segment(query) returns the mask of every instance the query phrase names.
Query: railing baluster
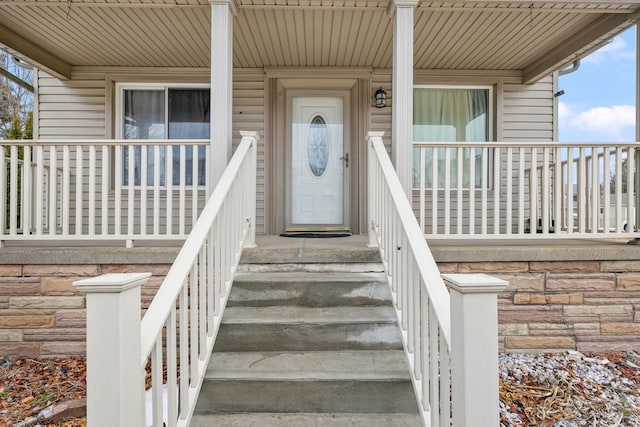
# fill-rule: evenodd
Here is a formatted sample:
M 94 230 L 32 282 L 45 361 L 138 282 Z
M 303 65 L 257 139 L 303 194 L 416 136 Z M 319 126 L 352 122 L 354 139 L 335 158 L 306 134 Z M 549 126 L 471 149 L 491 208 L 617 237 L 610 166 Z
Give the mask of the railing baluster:
M 635 179 L 634 169 L 636 164 L 635 157 L 635 151 L 634 147 L 628 147 L 627 150 L 627 222 L 627 231 L 630 233 L 635 233 L 636 229 L 639 228 L 639 224 L 636 224 L 635 205 Z M 638 170 L 636 173 L 640 173 Z
M 112 161 L 109 157 L 109 147 L 102 145 L 102 163 L 101 174 L 102 189 L 101 193 L 102 206 L 100 210 L 101 212 L 101 217 L 100 221 L 102 225 L 101 235 L 105 236 L 109 234 L 109 182 L 111 174 L 109 173 L 110 169 L 109 165 Z
M 75 189 L 75 231 L 76 235 L 83 235 L 83 220 L 84 214 L 83 209 L 83 196 L 84 192 L 83 185 L 84 164 L 83 147 L 77 145 L 75 153 L 76 158 Z
M 623 230 L 623 224 L 622 199 L 622 172 L 623 168 L 622 149 L 621 147 L 616 147 L 615 156 L 615 193 L 616 199 L 615 216 L 616 232 L 620 234 Z
M 9 234 L 16 235 L 18 227 L 18 201 L 19 203 L 18 194 L 18 146 L 10 146 L 10 162 L 9 167 L 10 175 L 9 179 L 10 183 L 9 198 Z M 2 227 L 6 226 L 3 222 Z M 4 153 L 3 155 L 3 162 L 4 160 Z M 1 200 L 7 200 L 6 198 Z
M 567 216 L 567 233 L 572 234 L 574 231 L 574 223 L 575 225 L 574 216 L 574 187 L 573 183 L 574 179 L 574 152 L 573 148 L 569 148 L 567 154 L 567 176 L 566 183 L 567 187 L 566 189 L 568 209 Z
M 114 174 L 115 189 L 114 196 L 114 235 L 122 235 L 122 217 L 123 213 L 122 208 L 122 193 L 124 172 L 123 153 L 123 146 L 116 146 L 115 149 Z
M 179 234 L 184 236 L 186 228 L 185 220 L 186 212 L 185 214 L 186 192 L 186 146 L 181 145 L 179 149 Z
M 156 339 L 156 343 L 151 354 L 152 386 L 152 421 L 154 427 L 163 427 L 163 359 L 162 334 L 160 333 Z
M 153 145 L 154 161 L 153 189 L 154 190 L 153 197 L 153 235 L 156 236 L 160 235 L 160 204 L 161 172 L 161 158 L 160 153 L 161 149 L 166 151 L 166 148 L 159 145 Z M 169 184 L 167 184 L 167 193 L 169 188 Z
M 538 180 L 537 176 L 538 166 L 537 168 L 538 160 L 538 156 L 536 147 L 531 147 L 531 157 L 530 162 L 531 166 L 530 171 L 530 182 L 529 187 L 530 195 L 530 233 L 534 235 L 537 233 L 538 215 Z
M 168 427 L 176 427 L 178 416 L 178 391 L 177 387 L 178 383 L 177 366 L 178 361 L 177 356 L 178 345 L 176 308 L 175 303 L 171 309 L 167 323 L 166 342 L 167 377 L 167 409 Z
M 134 224 L 135 200 L 134 196 L 135 192 L 135 149 L 133 145 L 128 145 L 128 167 L 127 204 L 127 232 L 128 236 L 132 236 L 134 233 Z
M 23 153 L 23 168 L 22 205 L 22 213 L 21 217 L 22 223 L 23 236 L 29 236 L 32 230 L 33 210 L 33 194 L 32 169 L 32 165 L 31 156 L 32 150 L 30 146 L 25 146 Z M 0 220 L 1 227 L 0 228 L 1 233 L 4 229 L 4 222 Z
M 198 177 L 198 146 L 194 145 L 190 148 L 192 148 L 192 156 L 193 160 L 192 165 L 193 165 L 192 170 L 192 206 L 191 225 L 195 224 L 198 216 L 198 186 L 199 182 Z
M 96 234 L 96 184 L 97 177 L 96 158 L 96 148 L 94 144 L 89 147 L 89 160 L 88 193 L 88 234 L 92 236 Z
M 147 221 L 148 181 L 148 145 L 141 146 L 141 148 L 140 188 L 140 201 L 139 218 L 140 222 L 139 229 L 139 234 L 143 236 L 147 234 Z M 159 164 L 154 166 L 159 167 Z
M 506 181 L 506 209 L 505 218 L 506 222 L 505 227 L 505 234 L 509 235 L 513 233 L 512 225 L 513 217 L 512 219 L 513 209 L 513 147 L 507 147 L 506 154 L 507 158 Z
M 501 181 L 501 177 L 500 175 L 502 170 L 501 161 L 501 152 L 500 148 L 496 148 L 492 151 L 494 151 L 493 181 L 494 181 L 493 187 L 494 191 L 494 221 L 493 230 L 495 235 L 500 235 L 500 216 L 501 208 L 500 210 Z
M 518 234 L 524 235 L 525 231 L 525 191 L 526 193 L 525 184 L 525 148 L 520 146 L 519 150 L 518 173 Z
M 600 172 L 598 149 L 595 147 L 591 147 L 591 169 L 592 173 L 591 182 L 591 203 L 592 207 L 591 212 L 591 232 L 595 234 L 599 231 L 600 209 L 600 177 L 599 170 Z
M 475 209 L 476 211 L 475 203 L 476 181 L 476 172 L 475 168 L 476 156 L 477 148 L 474 147 L 470 149 L 469 164 L 469 225 L 468 234 L 472 235 L 475 234 Z
M 49 170 L 48 177 L 49 181 L 48 200 L 49 207 L 48 208 L 49 218 L 48 223 L 50 237 L 51 236 L 55 235 L 57 230 L 57 219 L 56 217 L 57 209 L 57 149 L 56 145 L 51 145 L 49 151 Z
M 444 206 L 444 235 L 450 235 L 451 233 L 450 222 L 451 224 L 451 156 L 451 148 L 445 148 L 445 165 Z
M 464 169 L 463 160 L 464 154 L 464 150 L 469 150 L 458 146 L 457 153 L 457 174 L 456 209 L 456 234 L 460 235 L 462 234 L 463 218 L 463 207 Z
M 488 162 L 488 150 L 485 146 L 482 149 L 482 178 L 481 201 L 481 235 L 486 236 L 488 232 L 488 214 L 487 210 L 488 198 L 488 193 L 487 193 L 489 185 Z
M 173 158 L 174 146 L 167 146 L 165 156 L 166 154 L 166 170 L 165 177 L 166 199 L 166 235 L 170 236 L 170 235 L 174 234 L 173 229 L 173 207 L 174 179 Z
M 61 208 L 63 213 L 62 216 L 62 229 L 61 231 L 63 236 L 69 236 L 70 218 L 69 211 L 70 213 L 70 149 L 68 145 L 63 145 L 62 150 L 63 157 L 62 164 L 62 204 Z
M 419 189 L 419 214 L 420 228 L 423 233 L 426 233 L 425 202 L 425 181 L 426 153 L 426 148 L 422 147 L 424 148 L 419 148 L 419 181 L 418 185 Z
M 550 190 L 551 188 L 550 177 L 549 148 L 544 146 L 543 150 L 542 171 L 541 198 L 541 209 L 542 231 L 543 234 L 549 234 L 550 228 L 550 221 L 549 217 L 550 209 Z
M 8 196 L 7 193 L 7 167 L 11 168 L 10 160 L 7 159 L 6 151 L 7 147 L 2 145 L 2 158 L 0 164 L 0 198 L 3 202 L 3 209 L 0 209 L 0 235 L 4 238 L 5 233 L 7 226 L 7 214 L 4 208 Z M 0 246 L 4 246 L 4 241 L 3 241 Z
M 179 380 L 180 416 L 180 420 L 186 420 L 188 415 L 189 399 L 189 380 L 190 376 L 189 357 L 189 328 L 188 289 L 187 284 L 189 280 L 187 276 L 181 284 L 181 290 L 179 298 L 179 334 L 180 360 L 179 358 L 180 372 Z M 195 359 L 191 361 L 195 364 Z
M 586 198 L 587 194 L 586 192 L 588 184 L 587 179 L 585 147 L 580 147 L 579 151 L 578 166 L 577 196 L 578 210 L 578 229 L 579 233 L 585 233 L 586 229 L 587 202 Z
M 553 212 L 552 221 L 555 221 L 554 232 L 557 236 L 562 230 L 562 201 L 563 193 L 561 189 L 562 187 L 562 177 L 561 156 L 561 152 L 560 148 L 555 148 L 553 152 L 553 181 L 552 185 L 553 197 Z
M 438 178 L 438 169 L 439 171 L 438 162 L 438 158 L 439 148 L 432 148 L 432 215 L 432 234 L 435 235 L 439 234 L 438 231 L 438 216 L 438 196 L 439 188 L 440 184 Z
M 603 233 L 611 233 L 611 160 L 610 156 L 611 152 L 609 148 L 605 147 L 603 151 L 603 189 L 604 195 L 603 205 L 604 209 L 603 222 Z

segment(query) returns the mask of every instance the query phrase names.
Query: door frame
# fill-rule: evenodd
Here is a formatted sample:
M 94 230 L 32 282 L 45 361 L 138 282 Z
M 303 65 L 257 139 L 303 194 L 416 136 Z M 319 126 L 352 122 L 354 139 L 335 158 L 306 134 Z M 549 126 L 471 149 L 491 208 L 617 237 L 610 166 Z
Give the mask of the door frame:
M 326 94 L 330 91 L 348 91 L 351 101 L 349 110 L 344 109 L 345 120 L 349 121 L 350 158 L 349 219 L 350 230 L 354 234 L 365 234 L 369 231 L 366 226 L 367 205 L 366 192 L 367 168 L 366 155 L 366 137 L 370 124 L 370 110 L 372 105 L 371 84 L 371 71 L 367 69 L 278 69 L 266 70 L 265 87 L 265 234 L 280 234 L 284 232 L 287 209 L 285 195 L 287 190 L 286 183 L 287 153 L 287 92 L 292 91 L 302 91 Z
M 295 226 L 291 224 L 292 206 L 292 164 L 293 138 L 292 133 L 293 111 L 292 101 L 294 97 L 322 97 L 341 98 L 343 103 L 343 155 L 351 152 L 351 133 L 350 113 L 351 109 L 350 90 L 345 90 L 291 89 L 286 91 L 286 129 L 285 150 L 286 154 L 285 183 L 285 231 L 292 231 L 314 230 L 323 231 L 350 231 L 350 200 L 351 164 L 343 170 L 347 173 L 343 173 L 343 224 L 330 225 L 326 224 L 312 224 Z

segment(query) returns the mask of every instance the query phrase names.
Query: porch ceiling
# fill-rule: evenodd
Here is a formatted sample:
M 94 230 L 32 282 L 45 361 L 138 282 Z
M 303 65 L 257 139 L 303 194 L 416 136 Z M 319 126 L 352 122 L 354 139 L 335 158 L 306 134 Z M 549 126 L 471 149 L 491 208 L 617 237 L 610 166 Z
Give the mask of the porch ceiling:
M 207 0 L 69 0 L 0 0 L 0 43 L 57 75 L 69 77 L 73 66 L 194 67 L 208 68 L 210 43 L 210 8 Z M 423 0 L 416 9 L 414 50 L 417 69 L 520 70 L 525 81 L 532 81 L 588 52 L 631 25 L 640 7 L 640 0 L 611 0 L 604 2 L 573 0 L 546 2 L 537 0 L 436 2 Z M 292 66 L 297 67 L 318 67 L 323 66 L 391 68 L 393 23 L 387 12 L 390 0 L 238 0 L 238 13 L 234 22 L 234 66 L 244 68 Z

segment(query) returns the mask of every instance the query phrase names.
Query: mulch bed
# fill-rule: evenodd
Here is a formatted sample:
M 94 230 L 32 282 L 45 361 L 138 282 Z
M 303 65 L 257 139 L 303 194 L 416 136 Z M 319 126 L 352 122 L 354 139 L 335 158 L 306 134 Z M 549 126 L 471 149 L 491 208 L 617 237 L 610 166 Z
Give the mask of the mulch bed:
M 640 354 L 634 352 L 609 354 L 586 355 L 576 352 L 558 354 L 500 354 L 500 424 L 505 427 L 536 426 L 571 427 L 640 427 Z M 0 427 L 39 426 L 86 427 L 86 419 L 69 419 L 50 423 L 36 420 L 39 413 L 53 405 L 83 399 L 86 394 L 86 364 L 82 357 L 70 357 L 35 360 L 22 358 L 0 358 Z

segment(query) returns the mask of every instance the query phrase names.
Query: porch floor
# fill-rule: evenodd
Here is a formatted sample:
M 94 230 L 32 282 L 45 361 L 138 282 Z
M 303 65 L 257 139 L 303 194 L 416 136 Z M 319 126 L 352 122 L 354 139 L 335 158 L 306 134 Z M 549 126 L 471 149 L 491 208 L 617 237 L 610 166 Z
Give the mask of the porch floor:
M 547 239 L 466 239 L 434 240 L 429 242 L 434 258 L 439 262 L 512 261 L 577 261 L 600 260 L 640 260 L 640 246 L 627 244 L 628 239 Z M 87 262 L 148 264 L 165 263 L 172 263 L 178 252 L 182 242 L 176 241 L 135 241 L 135 247 L 128 249 L 124 247 L 124 241 L 90 241 L 69 242 L 59 241 L 7 241 L 4 248 L 0 248 L 0 265 L 32 263 L 37 264 L 82 264 Z M 282 237 L 275 235 L 258 235 L 256 238 L 257 248 L 245 250 L 245 257 L 253 254 L 286 251 L 299 252 L 321 250 L 338 250 L 347 252 L 354 249 L 376 252 L 376 248 L 367 248 L 368 236 L 356 235 L 349 237 L 325 238 L 302 238 Z

